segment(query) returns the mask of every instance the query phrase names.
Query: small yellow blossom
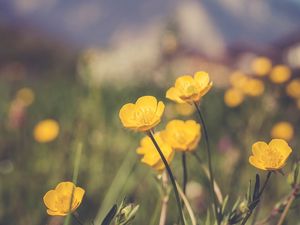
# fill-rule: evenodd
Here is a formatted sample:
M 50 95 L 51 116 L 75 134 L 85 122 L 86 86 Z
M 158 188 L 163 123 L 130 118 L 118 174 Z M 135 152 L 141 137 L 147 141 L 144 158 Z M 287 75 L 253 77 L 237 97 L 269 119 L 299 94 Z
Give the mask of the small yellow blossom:
M 151 140 L 148 136 L 147 136 L 142 139 L 140 143 L 140 147 L 137 149 L 137 153 L 143 156 L 141 160 L 144 163 L 150 166 L 156 170 L 160 172 L 162 172 L 165 168 L 165 166 L 155 146 Z M 169 144 L 162 139 L 160 133 L 155 133 L 154 137 L 169 165 L 172 160 L 174 156 L 174 151 Z
M 192 115 L 195 111 L 195 107 L 192 105 L 188 103 L 177 103 L 175 106 L 175 108 L 178 114 L 184 116 L 188 116 Z
M 248 84 L 244 86 L 244 90 L 243 90 L 245 94 L 251 96 L 256 97 L 262 95 L 264 92 L 264 88 L 265 90 L 264 84 L 261 80 L 255 79 L 249 79 L 247 83 Z
M 300 98 L 300 79 L 295 79 L 291 81 L 286 87 L 286 92 L 289 96 L 293 98 L 298 98 L 296 99 Z
M 37 142 L 44 143 L 49 142 L 53 140 L 58 136 L 60 128 L 59 129 L 59 125 L 55 120 L 51 119 L 47 119 L 40 121 L 34 128 L 33 136 Z
M 193 102 L 197 102 L 211 89 L 212 85 L 212 81 L 210 81 L 210 77 L 209 77 L 208 73 L 201 71 L 200 72 L 196 72 L 193 77 L 189 75 L 185 75 L 180 77 L 176 79 L 174 87 L 172 87 L 168 90 L 166 94 L 166 98 L 167 98 L 174 101 L 178 103 L 182 103 L 186 102 L 189 103 Z
M 251 66 L 252 70 L 253 71 L 255 75 L 259 76 L 263 76 L 267 75 L 270 71 L 272 66 L 272 63 L 270 59 L 266 57 L 258 57 L 254 59 Z
M 21 89 L 17 91 L 16 95 L 16 99 L 20 100 L 25 105 L 23 106 L 28 106 L 32 104 L 34 102 L 35 96 L 33 90 L 29 88 L 21 88 Z
M 244 98 L 244 94 L 238 89 L 234 88 L 227 89 L 224 95 L 224 101 L 227 106 L 231 107 L 235 107 L 239 105 L 243 102 Z
M 249 77 L 240 71 L 236 71 L 231 74 L 229 80 L 230 78 L 230 83 L 234 88 L 239 89 L 242 91 L 247 84 L 247 83 L 249 79 Z
M 58 184 L 54 190 L 51 190 L 46 193 L 43 198 L 45 204 L 47 208 L 47 212 L 49 215 L 56 216 L 64 216 L 68 214 L 69 213 L 73 212 L 78 208 L 82 201 L 85 192 L 83 188 L 77 187 L 71 182 L 62 182 Z M 71 198 L 72 200 L 72 205 L 71 202 Z
M 180 120 L 171 120 L 167 125 L 164 131 L 161 132 L 161 137 L 176 150 L 183 151 L 191 151 L 195 149 L 201 137 L 201 126 L 193 120 L 184 121 Z
M 289 67 L 285 65 L 276 65 L 271 71 L 270 75 L 270 79 L 273 83 L 280 84 L 286 82 L 291 76 L 291 71 Z
M 138 99 L 135 104 L 131 103 L 126 104 L 120 109 L 119 116 L 124 127 L 137 131 L 147 131 L 156 126 L 161 120 L 162 115 L 164 111 L 165 106 L 162 101 L 157 102 L 156 98 L 152 96 L 143 96 Z
M 272 171 L 273 170 L 277 170 L 281 169 L 285 165 L 288 158 L 292 151 L 292 150 L 285 140 L 281 139 L 274 139 L 268 144 L 266 143 L 261 141 L 257 142 L 252 145 L 252 151 L 253 155 L 250 156 L 249 159 L 250 164 L 259 169 Z
M 278 138 L 283 139 L 287 141 L 291 140 L 293 137 L 294 133 L 294 129 L 292 125 L 288 122 L 279 122 L 274 125 L 271 131 L 271 134 L 272 138 Z

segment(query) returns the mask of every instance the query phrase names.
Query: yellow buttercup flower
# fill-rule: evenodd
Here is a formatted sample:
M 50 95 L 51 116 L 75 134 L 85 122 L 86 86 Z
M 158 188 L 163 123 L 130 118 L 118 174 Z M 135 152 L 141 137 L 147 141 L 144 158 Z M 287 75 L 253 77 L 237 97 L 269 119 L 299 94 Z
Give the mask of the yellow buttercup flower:
M 183 151 L 191 151 L 195 149 L 201 137 L 201 126 L 193 120 L 184 121 L 180 120 L 171 120 L 167 125 L 164 131 L 161 132 L 161 137 L 176 150 Z
M 291 140 L 293 137 L 294 133 L 294 129 L 292 125 L 288 122 L 279 122 L 274 125 L 271 131 L 271 134 L 272 138 L 278 138 L 283 139 L 287 141 Z
M 285 140 L 281 139 L 273 139 L 269 144 L 260 141 L 253 144 L 252 147 L 252 151 L 253 155 L 250 156 L 249 159 L 250 164 L 259 169 L 272 171 L 273 170 L 277 170 L 281 169 L 285 165 L 288 158 L 292 151 L 292 150 Z
M 156 170 L 160 172 L 162 172 L 165 168 L 165 166 L 155 146 L 151 140 L 148 136 L 147 136 L 142 139 L 140 143 L 140 147 L 137 149 L 137 153 L 143 156 L 141 160 L 141 162 L 142 162 L 150 166 Z M 172 160 L 174 156 L 174 151 L 169 144 L 162 139 L 160 133 L 156 133 L 155 132 L 154 137 L 169 165 Z
M 300 79 L 295 79 L 291 81 L 286 87 L 286 92 L 290 97 L 297 98 L 297 99 L 300 98 Z
M 40 121 L 34 128 L 33 136 L 37 142 L 44 143 L 49 142 L 53 140 L 58 136 L 60 128 L 59 129 L 59 125 L 55 120 L 51 119 L 47 119 Z
M 238 89 L 234 88 L 227 89 L 224 95 L 224 101 L 227 106 L 231 107 L 235 107 L 239 105 L 243 102 L 244 98 L 244 94 Z
M 21 89 L 17 91 L 16 95 L 16 99 L 21 100 L 24 105 L 27 106 L 31 105 L 34 101 L 35 97 L 33 90 L 29 88 L 21 88 Z
M 119 116 L 124 127 L 137 131 L 147 131 L 156 126 L 161 120 L 162 115 L 164 111 L 165 106 L 162 101 L 157 102 L 156 98 L 152 96 L 143 96 L 138 99 L 135 104 L 131 103 L 126 104 L 120 109 Z
M 244 86 L 244 88 L 243 92 L 247 95 L 255 97 L 259 96 L 263 94 L 264 90 L 265 89 L 264 84 L 261 80 L 255 79 L 248 79 L 247 83 L 248 84 Z
M 272 65 L 272 63 L 270 59 L 266 57 L 258 57 L 254 59 L 251 66 L 252 70 L 255 74 L 255 75 L 260 76 L 264 76 L 268 74 L 271 69 Z
M 192 105 L 188 103 L 177 103 L 175 106 L 175 108 L 178 114 L 184 116 L 188 116 L 192 115 L 195 111 L 195 107 Z
M 176 79 L 174 87 L 172 87 L 168 90 L 166 94 L 166 98 L 167 98 L 174 101 L 178 103 L 182 103 L 186 102 L 188 103 L 193 102 L 197 102 L 210 90 L 212 86 L 212 82 L 209 77 L 208 73 L 201 71 L 200 72 L 196 72 L 193 77 L 189 75 L 185 75 L 180 77 Z
M 291 71 L 289 67 L 285 65 L 276 65 L 272 70 L 270 74 L 270 79 L 273 83 L 277 83 L 278 84 L 286 82 L 291 76 Z
M 231 74 L 229 80 L 230 78 L 230 83 L 233 87 L 242 91 L 247 84 L 247 83 L 249 79 L 249 77 L 240 71 L 236 71 Z
M 47 208 L 47 212 L 49 215 L 56 216 L 63 216 L 67 215 L 67 214 L 75 211 L 79 206 L 80 205 L 85 192 L 83 188 L 77 187 L 71 182 L 62 182 L 58 184 L 54 190 L 51 190 L 46 193 L 43 198 L 45 204 Z M 71 201 L 72 199 L 72 203 L 71 205 Z

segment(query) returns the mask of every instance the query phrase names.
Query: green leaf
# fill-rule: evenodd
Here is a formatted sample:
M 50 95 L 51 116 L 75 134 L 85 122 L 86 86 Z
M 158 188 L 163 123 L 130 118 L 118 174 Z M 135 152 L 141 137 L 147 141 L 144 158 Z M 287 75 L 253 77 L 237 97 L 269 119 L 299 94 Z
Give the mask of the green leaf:
M 206 218 L 205 225 L 210 225 L 210 212 L 211 211 L 207 210 L 207 214 Z
M 247 201 L 250 202 L 252 201 L 251 196 L 251 191 L 252 193 L 251 189 L 252 183 L 251 185 L 251 180 L 249 180 L 249 183 L 247 191 L 246 196 Z
M 260 186 L 260 178 L 258 174 L 256 174 L 256 180 L 253 193 L 252 201 L 254 201 L 258 199 L 259 198 Z
M 101 224 L 102 225 L 109 225 L 112 221 L 117 212 L 117 206 L 116 204 L 114 205 L 113 206 L 105 217 Z
M 228 202 L 229 197 L 227 194 L 226 197 L 224 199 L 222 206 L 222 211 L 221 211 L 222 213 L 223 215 L 226 208 L 226 206 Z

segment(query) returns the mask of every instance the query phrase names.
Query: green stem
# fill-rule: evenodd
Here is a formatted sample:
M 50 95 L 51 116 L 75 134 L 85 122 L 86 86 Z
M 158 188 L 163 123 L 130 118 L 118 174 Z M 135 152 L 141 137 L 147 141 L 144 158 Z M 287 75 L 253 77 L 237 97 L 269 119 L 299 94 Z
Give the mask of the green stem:
M 179 214 L 181 222 L 182 225 L 185 225 L 182 209 L 181 203 L 179 195 L 176 184 L 175 179 L 171 170 L 166 159 L 165 158 L 158 144 L 155 139 L 153 134 L 151 130 L 148 132 L 147 133 L 148 135 L 155 146 L 155 147 L 161 158 L 165 166 L 171 181 L 171 182 L 174 192 L 177 203 Z
M 264 183 L 257 197 L 257 199 L 259 199 L 263 193 L 266 187 L 272 173 L 272 171 L 269 171 L 266 178 Z M 252 214 L 253 210 L 249 210 L 246 215 L 246 216 L 241 223 L 241 225 L 245 225 L 248 220 Z
M 219 214 L 218 209 L 219 205 L 216 198 L 214 191 L 214 177 L 212 167 L 211 153 L 210 146 L 207 129 L 204 119 L 199 106 L 195 101 L 194 104 L 198 113 L 202 126 L 204 131 L 204 135 L 206 144 L 206 147 L 208 159 L 208 165 L 210 181 L 210 187 L 211 191 L 210 191 L 214 204 L 214 209 L 217 221 L 217 224 L 220 225 L 221 219 L 219 216 Z
M 183 188 L 183 193 L 186 194 L 186 188 L 188 176 L 186 161 L 186 154 L 184 151 L 182 154 L 182 160 L 183 176 L 183 184 L 182 188 L 183 186 L 182 190 Z

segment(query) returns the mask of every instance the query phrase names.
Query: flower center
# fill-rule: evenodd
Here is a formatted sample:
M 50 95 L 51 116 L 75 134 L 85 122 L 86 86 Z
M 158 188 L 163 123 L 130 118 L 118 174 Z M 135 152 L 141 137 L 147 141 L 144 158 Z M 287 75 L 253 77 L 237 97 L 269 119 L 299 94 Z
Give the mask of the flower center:
M 144 108 L 140 108 L 136 109 L 136 110 L 133 116 L 135 121 L 136 121 L 141 124 L 150 124 L 152 121 L 155 115 L 155 112 L 151 109 L 153 108 L 147 107 L 142 107 Z

